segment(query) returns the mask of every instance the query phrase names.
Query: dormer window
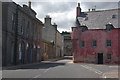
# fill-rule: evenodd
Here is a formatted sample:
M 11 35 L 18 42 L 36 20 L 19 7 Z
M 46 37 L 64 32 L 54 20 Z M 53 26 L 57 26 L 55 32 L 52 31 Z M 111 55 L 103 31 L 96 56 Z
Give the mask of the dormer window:
M 110 32 L 111 29 L 109 28 L 108 27 L 107 32 Z
M 84 25 L 82 26 L 81 27 L 81 33 L 82 33 L 87 30 L 89 29 Z
M 106 24 L 107 33 L 108 32 L 112 31 L 110 30 L 115 28 L 114 27 L 112 24 L 113 23 L 108 22 L 110 23 Z
M 78 31 L 78 28 L 76 28 L 75 31 Z
M 84 29 L 82 27 L 81 32 L 84 32 Z
M 84 20 L 87 21 L 88 19 L 88 17 L 85 17 Z
M 113 16 L 112 14 L 112 19 L 116 18 L 116 17 L 115 13 Z

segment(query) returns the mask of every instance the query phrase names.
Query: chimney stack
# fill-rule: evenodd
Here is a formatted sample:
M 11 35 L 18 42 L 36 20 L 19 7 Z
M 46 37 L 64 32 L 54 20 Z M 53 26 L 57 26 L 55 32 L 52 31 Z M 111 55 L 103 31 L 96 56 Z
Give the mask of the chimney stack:
M 80 17 L 81 10 L 80 5 L 80 3 L 78 3 L 78 7 L 76 9 L 76 17 Z
M 96 4 L 93 9 L 92 10 L 92 11 L 96 11 Z
M 92 9 L 92 11 L 95 11 L 95 9 Z
M 51 25 L 51 19 L 49 15 L 46 15 L 45 20 L 45 24 Z
M 31 1 L 28 2 L 29 8 L 31 8 Z
M 55 22 L 53 25 L 57 31 L 57 24 Z

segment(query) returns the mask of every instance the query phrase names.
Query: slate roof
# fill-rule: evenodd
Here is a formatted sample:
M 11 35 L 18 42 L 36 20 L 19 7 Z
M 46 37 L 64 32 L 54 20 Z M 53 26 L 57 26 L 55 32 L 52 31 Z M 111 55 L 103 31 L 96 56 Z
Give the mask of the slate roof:
M 106 10 L 96 11 L 86 12 L 82 12 L 82 14 L 79 18 L 78 16 L 78 19 L 81 25 L 85 25 L 89 28 L 87 29 L 104 29 L 107 27 L 105 25 L 108 23 L 112 23 L 115 28 L 118 28 L 118 9 L 113 9 L 111 10 Z M 116 18 L 111 18 L 114 17 Z

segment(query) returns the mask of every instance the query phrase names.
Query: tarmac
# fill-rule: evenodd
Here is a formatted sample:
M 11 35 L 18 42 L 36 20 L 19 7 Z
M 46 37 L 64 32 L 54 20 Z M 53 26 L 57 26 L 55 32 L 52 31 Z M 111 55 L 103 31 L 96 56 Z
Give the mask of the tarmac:
M 46 63 L 49 63 L 49 62 L 54 62 L 54 61 L 57 61 L 63 59 L 63 58 L 55 58 L 55 59 L 49 59 L 45 61 L 42 61 L 37 63 L 31 63 L 31 64 L 22 64 L 23 65 L 7 66 L 7 67 L 2 67 L 2 70 L 7 70 L 7 69 L 15 69 L 15 68 L 27 67 L 27 66 L 32 66 L 32 65 L 40 65 L 41 64 L 41 65 Z M 106 78 L 107 79 L 107 78 L 118 78 L 120 80 L 120 71 L 119 70 L 116 70 L 116 71 L 110 71 L 110 72 L 107 72 L 102 75 L 102 78 Z M 65 58 L 65 57 L 64 57 Z

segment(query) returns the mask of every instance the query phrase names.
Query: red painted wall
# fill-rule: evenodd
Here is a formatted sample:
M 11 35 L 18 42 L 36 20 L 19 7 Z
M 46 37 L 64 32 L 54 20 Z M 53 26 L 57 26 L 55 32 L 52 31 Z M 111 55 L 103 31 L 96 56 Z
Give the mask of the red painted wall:
M 120 42 L 117 41 L 120 41 L 119 36 L 120 38 L 119 34 L 120 36 L 120 29 L 111 29 L 110 33 L 109 31 L 108 33 L 106 29 L 101 29 L 87 30 L 83 32 L 80 31 L 80 27 L 72 27 L 72 32 L 71 37 L 73 41 L 72 44 L 73 42 L 73 50 L 74 62 L 88 62 L 97 63 L 97 54 L 99 53 L 103 53 L 103 63 L 118 63 L 118 59 L 120 58 L 119 54 L 120 50 L 118 49 L 120 49 L 119 44 Z M 106 40 L 111 40 L 111 42 L 112 46 L 108 48 L 106 45 Z M 83 40 L 85 41 L 85 47 L 83 48 L 80 47 L 80 41 Z M 97 40 L 97 47 L 93 47 L 92 44 L 92 40 Z M 111 61 L 107 61 L 107 53 L 111 53 Z

